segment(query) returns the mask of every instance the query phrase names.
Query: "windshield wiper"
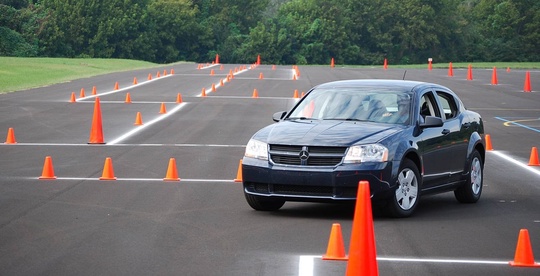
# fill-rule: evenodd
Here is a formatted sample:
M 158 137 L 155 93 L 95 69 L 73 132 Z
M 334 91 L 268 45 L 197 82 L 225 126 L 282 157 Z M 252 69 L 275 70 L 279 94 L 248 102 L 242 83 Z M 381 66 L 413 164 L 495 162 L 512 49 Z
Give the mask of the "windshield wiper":
M 337 120 L 352 121 L 370 121 L 368 120 L 359 119 L 355 118 L 325 118 L 322 120 Z

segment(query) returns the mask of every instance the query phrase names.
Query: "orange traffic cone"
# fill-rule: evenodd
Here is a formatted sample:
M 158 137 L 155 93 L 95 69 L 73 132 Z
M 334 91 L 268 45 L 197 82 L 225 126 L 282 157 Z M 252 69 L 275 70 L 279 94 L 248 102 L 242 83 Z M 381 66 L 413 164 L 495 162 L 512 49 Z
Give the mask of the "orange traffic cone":
M 114 172 L 112 163 L 112 159 L 109 157 L 107 157 L 105 161 L 103 170 L 102 175 L 103 176 L 98 179 L 100 180 L 114 180 L 118 179 L 114 176 Z
M 468 67 L 467 80 L 473 80 L 472 67 L 471 63 L 470 65 L 469 63 Z
M 211 69 L 210 74 L 212 76 L 216 75 L 215 74 L 214 69 Z
M 211 89 L 212 92 L 216 92 L 216 89 L 215 84 L 212 84 Z
M 216 54 L 215 59 L 215 63 L 218 64 L 219 62 L 219 54 Z
M 264 79 L 264 78 L 262 71 L 259 75 L 259 79 L 262 79 L 260 80 Z
M 136 117 L 136 119 L 134 125 L 143 125 L 142 120 L 142 116 L 140 112 L 137 112 Z
M 76 99 L 75 92 L 72 92 L 70 100 L 70 103 L 75 103 L 76 101 Z
M 360 181 L 358 188 L 354 215 L 350 242 L 349 259 L 346 271 L 346 275 L 378 275 L 378 269 L 376 257 L 376 251 L 373 220 L 372 217 L 372 209 L 370 195 L 369 181 Z
M 201 97 L 206 97 L 206 92 L 205 88 L 202 88 Z
M 165 103 L 161 103 L 160 111 L 159 114 L 164 114 L 168 113 L 166 111 Z
M 496 67 L 493 67 L 492 75 L 491 84 L 492 85 L 498 85 L 498 81 Z
M 258 98 L 258 93 L 257 89 L 254 89 L 253 91 L 252 98 Z
M 117 81 L 114 86 L 114 90 L 119 90 L 119 84 Z
M 84 98 L 85 96 L 85 89 L 83 88 L 81 88 L 80 93 L 80 98 Z
M 297 75 L 295 74 L 293 74 L 293 80 L 297 80 Z
M 334 58 L 331 58 L 331 60 L 330 67 L 333 68 L 335 67 L 335 63 Z
M 125 99 L 125 103 L 132 103 L 130 95 L 129 91 L 128 93 L 127 91 Z
M 170 71 L 170 75 L 174 75 L 174 69 L 171 69 Z
M 454 75 L 454 68 L 452 68 L 452 63 L 451 61 L 448 65 L 448 75 L 449 77 L 453 77 Z
M 242 179 L 242 159 L 240 159 L 238 167 L 236 179 L 235 177 L 234 182 L 240 182 L 244 181 Z
M 14 133 L 14 129 L 13 128 L 9 128 L 8 131 L 6 139 L 5 144 L 15 144 L 17 143 L 15 137 Z
M 507 66 L 506 72 L 510 72 L 511 71 L 509 66 L 508 68 Z
M 147 81 L 148 80 L 152 80 L 152 76 L 150 72 L 148 75 Z
M 176 103 L 178 104 L 182 103 L 182 98 L 181 93 L 179 93 L 177 94 Z
M 322 256 L 322 260 L 349 260 L 345 253 L 344 244 L 341 229 L 340 223 L 333 223 L 328 243 L 326 254 Z
M 102 120 L 99 97 L 96 97 L 95 100 L 93 117 L 92 124 L 90 132 L 90 136 L 88 144 L 104 144 L 103 132 L 102 125 Z
M 525 76 L 524 91 L 525 92 L 532 92 L 531 84 L 530 79 L 530 71 L 527 71 Z
M 519 235 L 514 260 L 509 263 L 511 266 L 530 267 L 540 267 L 540 264 L 535 262 L 532 249 L 530 242 L 529 234 L 527 229 L 521 229 Z
M 178 175 L 175 158 L 170 158 L 170 159 L 166 176 L 163 180 L 166 181 L 180 181 L 180 179 L 178 176 Z
M 489 134 L 486 134 L 485 136 L 486 150 L 490 151 L 493 150 L 491 139 Z
M 385 57 L 383 64 L 383 68 L 384 70 L 388 69 L 388 62 L 386 58 Z
M 133 82 L 134 85 L 138 84 L 137 78 L 135 76 Z
M 274 65 L 272 65 L 272 70 L 276 70 L 276 66 Z
M 530 160 L 528 165 L 531 166 L 540 166 L 539 158 L 538 157 L 538 152 L 537 147 L 532 147 L 532 148 L 530 156 Z
M 156 75 L 156 79 L 157 78 L 161 77 L 159 70 Z
M 294 99 L 299 98 L 299 94 L 297 89 L 294 90 L 293 98 L 296 98 Z
M 38 178 L 41 179 L 55 179 L 58 177 L 54 176 L 54 171 L 53 166 L 52 159 L 50 156 L 46 156 L 45 159 L 41 177 Z
M 166 76 L 167 74 L 167 70 L 165 69 L 164 68 L 163 76 Z
M 220 79 L 220 84 L 219 82 L 220 86 L 222 86 L 224 85 L 224 83 L 223 79 Z

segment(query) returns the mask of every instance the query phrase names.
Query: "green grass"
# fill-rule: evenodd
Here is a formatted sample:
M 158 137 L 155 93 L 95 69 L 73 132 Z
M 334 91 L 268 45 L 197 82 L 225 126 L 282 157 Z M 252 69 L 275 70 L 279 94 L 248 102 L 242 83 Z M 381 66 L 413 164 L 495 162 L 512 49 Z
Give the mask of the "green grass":
M 161 65 L 149 62 L 121 59 L 95 59 L 73 58 L 30 58 L 8 57 L 0 57 L 0 93 L 3 93 L 43 86 L 64 82 L 76 79 L 99 75 L 107 73 L 137 69 L 156 67 Z

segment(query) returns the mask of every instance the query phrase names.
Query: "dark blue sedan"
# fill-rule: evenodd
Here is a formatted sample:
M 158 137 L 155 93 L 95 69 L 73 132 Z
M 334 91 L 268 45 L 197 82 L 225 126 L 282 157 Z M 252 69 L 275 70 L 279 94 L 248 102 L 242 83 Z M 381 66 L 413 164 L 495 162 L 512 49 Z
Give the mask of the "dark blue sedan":
M 356 200 L 358 181 L 369 180 L 373 200 L 393 217 L 407 217 L 413 213 L 423 195 L 442 192 L 453 191 L 458 201 L 465 203 L 478 202 L 482 192 L 485 151 L 483 122 L 479 114 L 465 109 L 461 100 L 450 89 L 436 84 L 410 81 L 386 80 L 348 80 L 322 84 L 312 89 L 290 110 L 273 114 L 275 123 L 260 130 L 248 142 L 242 164 L 242 176 L 245 198 L 253 209 L 263 211 L 276 211 L 287 201 L 333 202 Z

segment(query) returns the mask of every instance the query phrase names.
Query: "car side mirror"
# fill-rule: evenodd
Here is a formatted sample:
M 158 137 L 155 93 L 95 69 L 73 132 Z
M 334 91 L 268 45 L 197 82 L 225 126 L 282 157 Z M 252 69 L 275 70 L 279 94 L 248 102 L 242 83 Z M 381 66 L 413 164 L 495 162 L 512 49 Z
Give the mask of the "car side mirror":
M 443 122 L 441 118 L 440 117 L 430 116 L 426 116 L 423 123 L 419 123 L 421 124 L 419 126 L 423 128 L 438 127 L 443 126 Z
M 282 119 L 284 118 L 287 113 L 287 111 L 282 111 L 274 113 L 272 117 L 273 119 L 273 121 L 278 122 Z

